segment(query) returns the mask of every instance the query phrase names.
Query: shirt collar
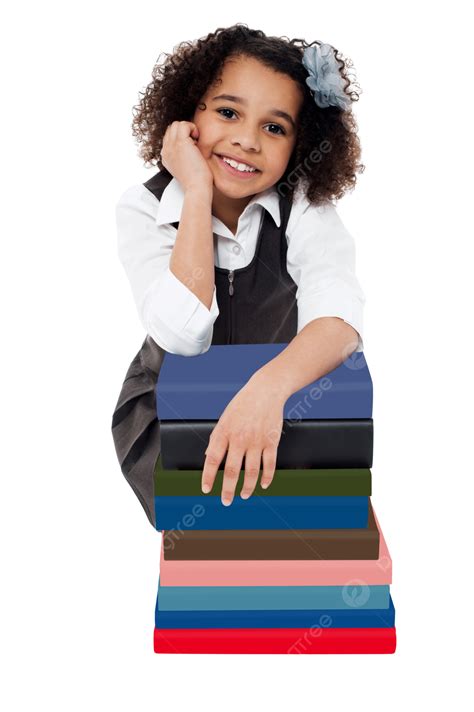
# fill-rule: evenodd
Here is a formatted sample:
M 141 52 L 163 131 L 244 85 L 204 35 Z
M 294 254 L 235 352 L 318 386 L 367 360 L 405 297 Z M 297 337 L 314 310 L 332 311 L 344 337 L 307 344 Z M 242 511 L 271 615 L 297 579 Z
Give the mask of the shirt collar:
M 156 218 L 157 225 L 176 222 L 180 219 L 184 197 L 184 193 L 181 185 L 177 179 L 173 177 L 164 190 L 161 197 Z M 281 222 L 280 209 L 280 200 L 278 192 L 273 186 L 263 191 L 254 195 L 245 208 L 244 212 L 250 209 L 250 205 L 259 204 L 269 212 L 278 228 Z M 217 220 L 214 216 L 212 220 Z

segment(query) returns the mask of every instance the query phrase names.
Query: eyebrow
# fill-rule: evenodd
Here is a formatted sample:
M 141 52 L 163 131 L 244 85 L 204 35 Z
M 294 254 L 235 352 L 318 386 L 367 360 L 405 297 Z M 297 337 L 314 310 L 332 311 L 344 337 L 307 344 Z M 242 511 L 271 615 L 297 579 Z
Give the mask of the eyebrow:
M 276 116 L 285 120 L 296 130 L 296 124 L 292 117 L 288 113 L 276 108 L 274 108 L 269 110 L 269 114 Z M 249 104 L 246 99 L 234 95 L 226 94 L 221 94 L 212 98 L 212 101 L 223 99 L 236 103 L 240 103 L 245 106 Z

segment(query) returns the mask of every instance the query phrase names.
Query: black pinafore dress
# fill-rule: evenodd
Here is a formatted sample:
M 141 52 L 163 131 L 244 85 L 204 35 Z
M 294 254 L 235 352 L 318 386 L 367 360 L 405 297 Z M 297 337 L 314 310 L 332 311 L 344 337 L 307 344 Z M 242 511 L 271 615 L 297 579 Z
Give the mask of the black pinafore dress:
M 297 319 L 296 284 L 287 271 L 287 250 L 286 229 L 292 205 L 286 196 L 280 196 L 280 227 L 276 226 L 270 214 L 264 208 L 254 256 L 250 264 L 242 268 L 230 270 L 215 266 L 216 298 L 220 313 L 214 322 L 212 345 L 235 344 L 289 343 L 297 333 Z M 150 522 L 155 528 L 154 489 L 154 469 L 161 450 L 159 422 L 156 407 L 156 383 L 166 352 L 148 335 L 128 368 L 112 418 L 112 435 L 122 472 L 141 503 Z M 159 199 L 173 175 L 160 171 L 143 184 Z

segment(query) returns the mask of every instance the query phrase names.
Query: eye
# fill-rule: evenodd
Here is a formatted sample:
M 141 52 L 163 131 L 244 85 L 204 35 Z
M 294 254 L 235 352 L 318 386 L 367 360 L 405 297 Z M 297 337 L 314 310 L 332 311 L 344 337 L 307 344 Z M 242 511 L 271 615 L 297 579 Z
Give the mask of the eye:
M 276 124 L 269 124 L 269 126 L 274 126 L 279 129 L 282 135 L 284 135 L 286 133 L 282 127 Z
M 227 111 L 235 114 L 235 111 L 231 110 L 233 109 L 225 108 L 221 108 L 223 109 L 218 109 L 217 111 L 218 113 L 222 111 Z
M 280 125 L 276 124 L 269 124 L 269 126 L 271 126 L 276 127 L 279 131 L 280 135 L 284 135 L 287 133 L 286 132 Z M 229 108 L 222 108 L 217 110 L 218 113 L 223 112 L 229 112 L 232 114 L 237 113 L 233 110 Z M 271 131 L 270 133 L 276 133 L 272 131 Z M 230 118 L 228 116 L 224 118 Z

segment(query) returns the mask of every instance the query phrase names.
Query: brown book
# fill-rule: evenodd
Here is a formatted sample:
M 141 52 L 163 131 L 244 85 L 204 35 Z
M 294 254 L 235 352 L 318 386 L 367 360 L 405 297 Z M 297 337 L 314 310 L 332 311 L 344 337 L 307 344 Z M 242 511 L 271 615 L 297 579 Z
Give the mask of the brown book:
M 370 499 L 369 508 L 368 527 L 357 529 L 316 529 L 240 530 L 164 530 L 163 536 L 164 560 L 316 560 L 320 559 L 335 560 L 376 560 L 379 555 L 379 531 L 376 524 Z

